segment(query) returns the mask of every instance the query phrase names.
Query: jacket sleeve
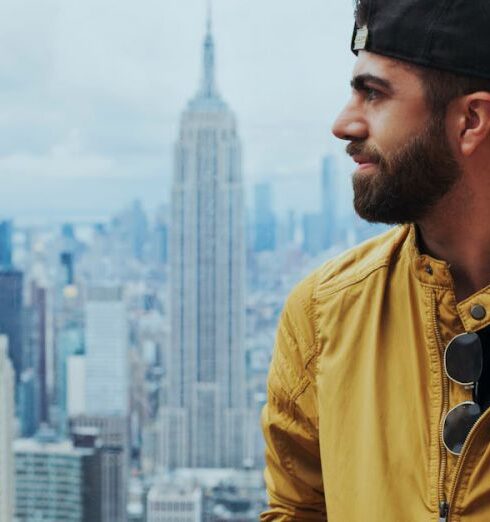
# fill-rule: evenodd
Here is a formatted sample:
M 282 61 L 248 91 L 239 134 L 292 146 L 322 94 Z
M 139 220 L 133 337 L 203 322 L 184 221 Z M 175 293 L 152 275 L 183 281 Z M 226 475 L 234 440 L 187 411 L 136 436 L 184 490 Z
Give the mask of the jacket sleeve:
M 289 297 L 280 319 L 268 380 L 268 399 L 262 413 L 262 426 L 266 444 L 266 460 L 265 479 L 269 501 L 269 510 L 261 514 L 260 520 L 264 522 L 327 521 L 318 436 L 318 419 L 314 375 L 318 349 L 315 332 L 315 315 L 312 294 L 315 278 L 311 276 L 297 287 Z

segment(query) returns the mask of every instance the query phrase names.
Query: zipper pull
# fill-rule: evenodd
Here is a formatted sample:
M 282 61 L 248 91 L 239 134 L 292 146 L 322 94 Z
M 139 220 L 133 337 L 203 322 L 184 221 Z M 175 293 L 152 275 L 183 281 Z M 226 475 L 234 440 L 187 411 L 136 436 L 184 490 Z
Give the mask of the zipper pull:
M 444 501 L 440 503 L 439 507 L 439 511 L 440 515 L 439 522 L 447 522 L 447 518 L 449 510 L 449 504 Z

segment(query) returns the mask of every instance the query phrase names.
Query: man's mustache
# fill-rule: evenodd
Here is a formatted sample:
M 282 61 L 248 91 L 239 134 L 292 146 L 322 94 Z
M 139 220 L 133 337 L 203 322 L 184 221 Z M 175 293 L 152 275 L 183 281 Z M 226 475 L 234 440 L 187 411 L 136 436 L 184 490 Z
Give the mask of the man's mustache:
M 352 142 L 347 145 L 346 150 L 347 154 L 352 157 L 355 156 L 361 156 L 370 162 L 375 163 L 379 163 L 384 159 L 375 147 L 367 145 L 366 142 L 358 141 L 360 142 Z

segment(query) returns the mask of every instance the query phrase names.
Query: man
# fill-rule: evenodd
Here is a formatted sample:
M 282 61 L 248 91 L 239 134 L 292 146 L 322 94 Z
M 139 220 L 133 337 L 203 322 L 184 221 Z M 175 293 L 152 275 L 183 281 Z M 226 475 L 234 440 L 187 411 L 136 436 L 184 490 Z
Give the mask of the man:
M 353 177 L 356 211 L 366 220 L 400 225 L 323 266 L 292 291 L 282 315 L 268 381 L 268 400 L 262 419 L 267 446 L 265 475 L 271 508 L 261 516 L 261 521 L 397 522 L 490 522 L 490 390 L 490 73 L 490 4 L 483 0 L 359 0 L 352 49 L 358 56 L 352 80 L 352 97 L 334 124 L 333 134 L 348 142 L 347 151 L 358 165 Z

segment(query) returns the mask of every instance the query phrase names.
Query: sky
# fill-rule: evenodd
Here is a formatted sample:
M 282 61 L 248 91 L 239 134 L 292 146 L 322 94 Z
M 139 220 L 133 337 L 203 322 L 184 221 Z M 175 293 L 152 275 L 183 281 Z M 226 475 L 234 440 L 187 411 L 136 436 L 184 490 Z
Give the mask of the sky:
M 108 216 L 138 197 L 150 211 L 169 199 L 173 168 L 173 150 L 178 132 L 180 114 L 199 86 L 201 75 L 201 54 L 206 22 L 207 0 L 1 0 L 0 5 L 0 119 L 0 216 L 18 219 L 79 219 Z M 330 135 L 331 124 L 349 96 L 349 84 L 354 58 L 349 50 L 353 22 L 351 1 L 313 0 L 213 0 L 213 29 L 216 47 L 217 85 L 222 96 L 236 114 L 243 148 L 243 172 L 249 201 L 254 183 L 265 180 L 273 183 L 277 210 L 281 212 L 291 208 L 301 212 L 317 207 L 321 160 L 327 154 L 337 154 L 341 187 L 348 186 L 350 162 L 343 153 L 345 147 Z

